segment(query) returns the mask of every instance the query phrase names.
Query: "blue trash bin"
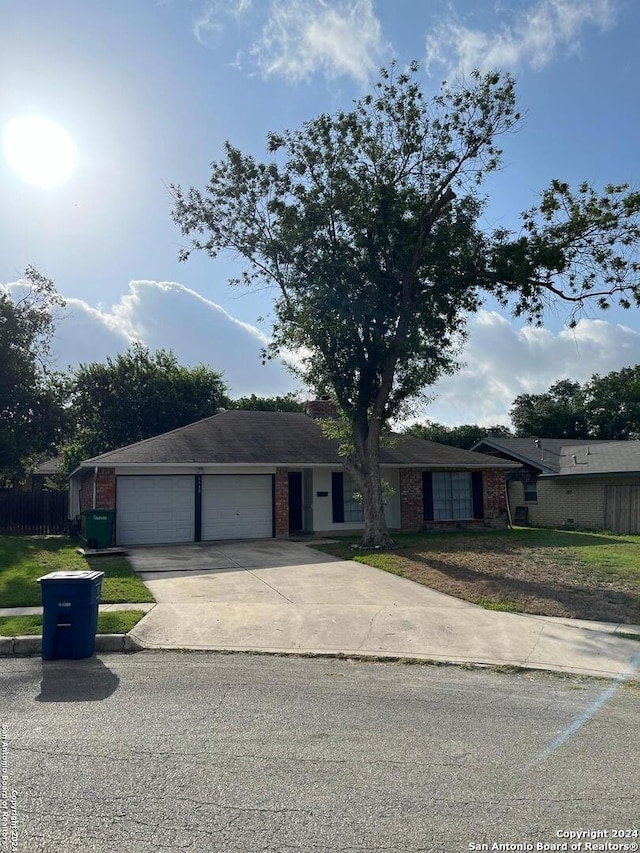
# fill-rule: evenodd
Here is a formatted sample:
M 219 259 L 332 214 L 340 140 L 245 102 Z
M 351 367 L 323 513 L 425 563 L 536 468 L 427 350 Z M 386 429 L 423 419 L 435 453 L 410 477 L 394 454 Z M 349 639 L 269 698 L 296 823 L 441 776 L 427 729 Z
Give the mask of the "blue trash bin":
M 46 660 L 65 659 L 79 659 L 91 657 L 94 653 L 98 614 L 98 609 L 104 572 L 86 570 L 84 571 L 63 571 L 53 572 L 38 579 L 41 586 L 43 613 L 42 658 Z

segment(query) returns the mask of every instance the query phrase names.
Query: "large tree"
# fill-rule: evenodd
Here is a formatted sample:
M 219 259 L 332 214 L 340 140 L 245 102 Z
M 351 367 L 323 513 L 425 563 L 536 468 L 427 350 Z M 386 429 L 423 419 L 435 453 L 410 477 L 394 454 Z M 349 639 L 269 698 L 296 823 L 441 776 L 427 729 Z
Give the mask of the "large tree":
M 580 383 L 565 379 L 552 384 L 547 392 L 539 394 L 520 394 L 515 398 L 510 414 L 517 436 L 522 437 L 536 436 L 543 438 L 562 438 L 585 439 L 591 437 L 587 420 L 584 390 Z
M 640 439 L 640 365 L 634 365 L 602 376 L 595 374 L 584 385 L 568 379 L 561 380 L 550 387 L 548 391 L 540 394 L 521 394 L 514 401 L 511 416 L 518 436 L 535 436 L 551 438 L 565 438 L 615 440 Z
M 489 433 L 495 437 L 508 437 L 512 435 L 511 430 L 502 424 L 489 427 L 483 427 L 476 424 L 466 424 L 455 426 L 451 426 L 428 420 L 422 424 L 418 423 L 409 426 L 404 432 L 408 435 L 464 449 L 470 449 Z
M 284 395 L 278 395 L 270 397 L 264 397 L 253 394 L 232 400 L 229 404 L 230 408 L 241 410 L 284 412 L 296 412 L 301 413 L 305 411 L 305 403 L 301 401 L 295 393 L 291 392 Z
M 75 425 L 72 435 L 63 450 L 66 468 L 70 469 L 81 460 L 163 433 L 215 414 L 217 408 L 227 406 L 226 387 L 221 374 L 203 365 L 188 367 L 179 365 L 172 351 L 160 350 L 152 353 L 145 347 L 137 343 L 115 358 L 107 357 L 106 362 L 80 365 L 70 376 L 67 389 L 70 421 Z
M 589 427 L 589 438 L 615 440 L 640 439 L 640 365 L 634 365 L 602 376 L 595 374 L 584 387 L 585 405 L 586 415 Z
M 365 544 L 391 545 L 384 517 L 379 465 L 380 442 L 389 421 L 402 415 L 407 404 L 444 372 L 454 370 L 468 312 L 475 312 L 488 292 L 506 305 L 511 299 L 514 312 L 540 323 L 548 299 L 565 298 L 577 311 L 586 299 L 598 299 L 603 308 L 616 296 L 624 305 L 639 298 L 634 279 L 639 267 L 627 253 L 640 233 L 637 222 L 640 196 L 622 186 L 606 188 L 601 197 L 584 184 L 574 194 L 565 183 L 554 181 L 536 208 L 526 211 L 521 233 L 482 230 L 479 223 L 484 204 L 478 190 L 485 176 L 501 164 L 497 140 L 519 123 L 512 78 L 498 74 L 474 74 L 469 85 L 445 86 L 429 101 L 421 92 L 415 63 L 406 73 L 384 68 L 373 92 L 346 109 L 308 121 L 301 129 L 268 135 L 269 162 L 261 163 L 227 143 L 223 158 L 212 164 L 211 178 L 203 190 L 173 186 L 174 218 L 189 241 L 182 258 L 199 249 L 214 257 L 225 249 L 246 261 L 237 285 L 272 284 L 275 289 L 275 319 L 270 355 L 295 347 L 302 354 L 299 372 L 311 388 L 332 393 L 350 430 L 349 454 L 344 460 L 362 492 L 365 512 Z
M 28 267 L 19 286 L 12 290 L 0 289 L 0 481 L 21 480 L 42 456 L 53 452 L 63 430 L 64 416 L 59 386 L 50 360 L 50 345 L 54 330 L 54 310 L 65 305 L 52 282 L 33 267 Z

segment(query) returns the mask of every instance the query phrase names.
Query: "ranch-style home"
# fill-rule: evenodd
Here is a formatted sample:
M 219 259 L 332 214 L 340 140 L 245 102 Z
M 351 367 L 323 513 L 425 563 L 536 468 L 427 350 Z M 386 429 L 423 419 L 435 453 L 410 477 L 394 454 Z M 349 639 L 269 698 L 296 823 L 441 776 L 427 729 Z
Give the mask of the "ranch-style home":
M 502 438 L 487 436 L 474 446 L 474 451 L 521 463 L 521 468 L 511 472 L 508 478 L 508 493 L 511 512 L 532 525 L 551 527 L 571 527 L 596 530 L 607 530 L 618 533 L 640 533 L 640 441 L 618 441 L 532 438 Z
M 354 494 L 354 485 L 342 466 L 337 443 L 324 436 L 318 419 L 332 416 L 331 405 L 323 400 L 309 402 L 306 413 L 243 411 L 229 410 L 181 428 L 82 462 L 70 476 L 70 518 L 90 509 L 115 509 L 115 543 L 119 545 L 157 544 L 359 532 L 363 527 L 363 507 Z M 506 476 L 518 463 L 406 436 L 398 436 L 396 442 L 381 451 L 381 475 L 391 488 L 384 512 L 390 529 L 406 531 L 459 527 L 503 527 L 506 523 Z

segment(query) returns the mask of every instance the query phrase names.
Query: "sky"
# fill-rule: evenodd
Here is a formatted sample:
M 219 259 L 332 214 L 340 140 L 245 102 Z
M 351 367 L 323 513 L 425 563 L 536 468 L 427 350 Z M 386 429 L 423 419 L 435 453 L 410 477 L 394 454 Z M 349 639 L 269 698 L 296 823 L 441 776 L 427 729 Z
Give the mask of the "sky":
M 273 293 L 230 288 L 227 281 L 239 271 L 236 259 L 193 254 L 186 263 L 177 260 L 184 241 L 171 217 L 170 183 L 202 188 L 226 140 L 260 159 L 266 158 L 266 133 L 297 127 L 321 113 L 346 108 L 370 89 L 380 68 L 395 57 L 402 65 L 417 59 L 424 92 L 435 95 L 443 79 L 453 80 L 475 68 L 508 70 L 516 77 L 518 102 L 526 117 L 523 128 L 503 141 L 505 167 L 486 184 L 489 200 L 482 227 L 517 228 L 519 212 L 531 206 L 554 177 L 576 184 L 638 183 L 640 4 L 630 0 L 137 0 L 0 0 L 0 284 L 12 288 L 30 263 L 51 279 L 68 304 L 57 318 L 53 350 L 59 370 L 116 355 L 137 339 L 153 349 L 171 348 L 182 364 L 204 363 L 223 372 L 232 396 L 281 394 L 301 387 L 282 364 L 261 365 L 259 354 L 269 336 Z M 588 311 L 571 330 L 565 307 L 548 313 L 543 329 L 532 328 L 489 303 L 469 321 L 462 370 L 428 390 L 432 401 L 419 406 L 414 417 L 448 423 L 508 424 L 508 411 L 518 393 L 542 393 L 556 380 L 567 377 L 580 381 L 640 362 L 640 316 L 637 310 Z

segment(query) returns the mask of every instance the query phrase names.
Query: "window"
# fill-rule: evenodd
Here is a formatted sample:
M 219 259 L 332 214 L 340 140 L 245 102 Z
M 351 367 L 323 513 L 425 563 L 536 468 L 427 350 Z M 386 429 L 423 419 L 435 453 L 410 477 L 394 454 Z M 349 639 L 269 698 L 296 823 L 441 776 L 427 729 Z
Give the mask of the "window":
M 467 519 L 473 518 L 473 503 L 471 479 L 471 474 L 467 472 L 434 472 L 432 476 L 433 492 L 433 506 L 434 520 L 444 520 Z
M 532 483 L 523 483 L 524 491 L 524 502 L 537 502 L 537 486 L 536 481 Z
M 364 510 L 362 502 L 354 499 L 354 493 L 358 491 L 354 482 L 346 475 L 341 472 L 332 472 L 332 519 L 334 523 L 341 523 L 345 522 L 356 523 L 362 523 L 364 520 Z
M 462 471 L 434 472 L 424 471 L 423 476 L 423 498 L 424 520 L 448 521 L 453 520 L 480 519 L 484 517 L 483 477 L 482 471 L 467 472 Z
M 345 522 L 364 522 L 364 510 L 362 501 L 359 501 L 354 498 L 354 493 L 358 493 L 358 489 L 351 479 L 343 476 L 343 496 L 344 518 Z

